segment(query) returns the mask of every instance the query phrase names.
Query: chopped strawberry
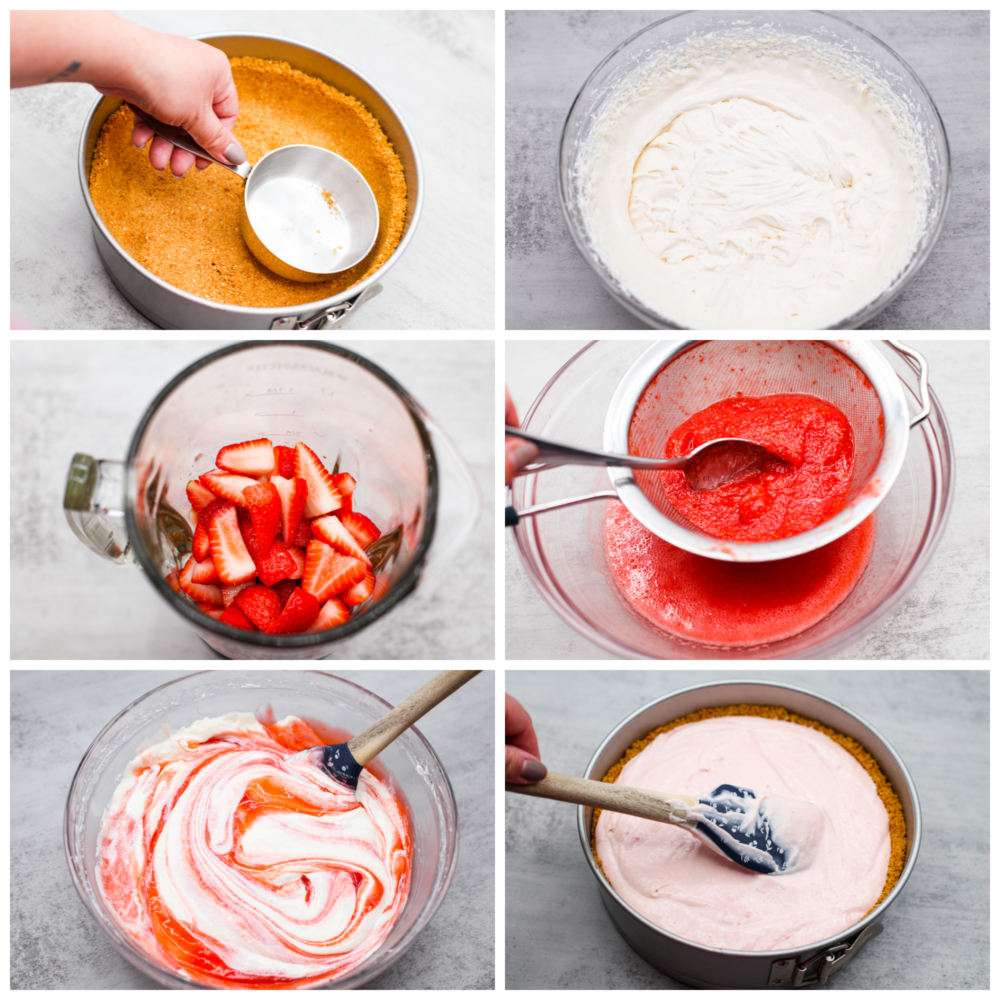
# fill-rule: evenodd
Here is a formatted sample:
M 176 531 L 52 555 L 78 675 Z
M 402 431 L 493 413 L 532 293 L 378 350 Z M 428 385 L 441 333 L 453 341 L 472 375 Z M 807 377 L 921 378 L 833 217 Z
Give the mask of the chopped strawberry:
M 256 582 L 255 579 L 236 584 L 223 584 L 221 588 L 223 607 L 228 608 L 233 605 L 239 593 Z
M 232 627 L 243 630 L 256 632 L 257 628 L 247 617 L 239 607 L 234 604 L 223 611 L 221 615 L 217 620 Z
M 215 465 L 220 469 L 249 476 L 262 476 L 271 474 L 275 467 L 274 447 L 271 441 L 266 439 L 257 439 L 223 447 L 218 454 Z
M 299 586 L 293 579 L 284 579 L 273 585 L 272 589 L 274 593 L 278 595 L 282 608 L 286 604 L 288 599 L 291 595 Z
M 388 574 L 382 573 L 377 576 L 374 590 L 371 599 L 371 603 L 373 604 L 380 600 L 389 591 L 391 584 Z
M 256 538 L 251 515 L 247 510 L 240 510 L 238 514 L 239 526 L 245 545 L 262 583 L 266 586 L 271 586 L 281 580 L 293 577 L 297 573 L 298 564 L 280 540 L 275 539 L 266 553 L 262 555 Z
M 290 596 L 279 616 L 275 618 L 267 628 L 268 634 L 280 634 L 302 632 L 311 626 L 318 616 L 319 610 L 319 602 L 312 594 L 298 587 Z
M 331 598 L 322 605 L 318 616 L 311 626 L 304 631 L 311 632 L 319 632 L 339 626 L 348 620 L 350 611 L 339 598 Z
M 283 540 L 286 546 L 293 544 L 300 525 L 302 521 L 302 515 L 306 502 L 308 489 L 306 481 L 300 478 L 285 478 L 277 475 L 272 478 L 271 483 L 278 492 L 280 503 L 281 528 Z
M 270 548 L 281 526 L 282 506 L 278 490 L 270 483 L 263 483 L 243 489 L 245 504 L 251 515 L 256 540 L 261 551 L 266 553 Z
M 313 534 L 340 552 L 361 560 L 367 565 L 371 565 L 370 561 L 362 548 L 348 530 L 335 515 L 327 515 L 315 519 L 311 522 Z
M 198 523 L 193 538 L 192 544 L 193 552 L 198 561 L 202 562 L 210 558 L 211 552 L 208 530 L 209 526 L 216 515 L 230 505 L 229 501 L 221 499 L 215 499 L 213 494 L 213 500 L 198 514 Z
M 336 512 L 339 517 L 342 514 L 351 512 L 353 509 L 353 494 L 342 495 L 342 501 L 341 506 Z
M 364 578 L 359 582 L 340 594 L 339 596 L 347 606 L 352 607 L 357 606 L 365 602 L 371 595 L 375 586 L 375 576 L 371 569 L 367 569 Z
M 193 480 L 187 484 L 186 491 L 187 496 L 192 508 L 197 512 L 202 510 L 216 499 L 215 495 L 198 480 Z
M 293 539 L 293 544 L 304 548 L 308 543 L 314 537 L 311 526 L 311 521 L 304 519 L 301 521 Z
M 353 494 L 356 487 L 356 481 L 349 473 L 338 473 L 331 476 L 331 480 L 335 488 L 340 492 L 342 496 Z
M 222 602 L 221 590 L 218 585 L 202 584 L 194 583 L 192 577 L 196 561 L 192 555 L 186 562 L 179 575 L 178 579 L 181 590 L 197 602 L 203 602 L 221 606 Z
M 381 536 L 381 532 L 371 520 L 365 516 L 354 511 L 341 514 L 339 512 L 343 524 L 363 549 L 367 549 L 370 544 Z
M 196 561 L 194 565 L 191 577 L 193 583 L 198 584 L 205 584 L 220 583 L 220 579 L 216 571 L 213 561 L 209 558 L 203 561 Z
M 237 596 L 236 604 L 260 631 L 266 631 L 271 622 L 282 612 L 280 597 L 267 586 L 256 584 L 245 589 Z
M 240 583 L 252 579 L 256 574 L 256 567 L 244 543 L 237 517 L 236 506 L 230 505 L 216 515 L 209 526 L 209 536 L 211 548 L 212 560 L 221 581 L 230 584 Z
M 165 581 L 176 594 L 182 592 L 179 580 L 179 573 L 175 567 L 165 578 Z
M 295 445 L 295 476 L 306 480 L 308 488 L 307 500 L 304 512 L 306 518 L 311 519 L 337 510 L 341 505 L 341 495 L 334 485 L 331 477 L 315 453 L 304 444 L 300 442 Z
M 288 578 L 292 580 L 302 579 L 304 573 L 306 561 L 306 551 L 304 546 L 289 546 L 288 551 L 297 564 L 297 570 Z
M 295 453 L 294 448 L 279 445 L 274 447 L 274 454 L 275 462 L 274 475 L 287 479 L 292 479 L 295 475 L 294 457 Z
M 209 617 L 217 621 L 220 620 L 224 613 L 224 609 L 215 605 L 205 602 L 201 602 L 197 605 L 200 610 Z
M 306 564 L 303 577 L 303 588 L 322 602 L 352 586 L 363 579 L 366 570 L 365 563 L 358 559 L 339 553 L 324 542 L 315 539 L 309 542 L 306 551 Z
M 246 487 L 257 485 L 257 480 L 246 476 L 214 470 L 201 476 L 200 481 L 217 496 L 243 507 L 246 503 L 242 492 Z

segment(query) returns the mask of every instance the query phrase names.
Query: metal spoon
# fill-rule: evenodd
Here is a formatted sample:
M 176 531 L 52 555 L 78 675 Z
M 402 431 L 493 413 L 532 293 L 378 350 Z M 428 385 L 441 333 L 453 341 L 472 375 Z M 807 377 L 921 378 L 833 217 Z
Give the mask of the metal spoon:
M 283 277 L 302 282 L 320 282 L 355 265 L 368 255 L 379 232 L 379 211 L 375 196 L 363 175 L 344 158 L 328 150 L 309 145 L 292 145 L 273 150 L 252 166 L 249 161 L 237 167 L 212 156 L 184 130 L 159 121 L 131 104 L 127 104 L 137 119 L 174 145 L 228 169 L 246 181 L 241 212 L 241 231 L 251 252 L 263 265 Z
M 728 784 L 720 785 L 702 798 L 638 789 L 550 772 L 544 779 L 529 785 L 506 784 L 506 791 L 579 804 L 681 826 L 723 857 L 757 874 L 778 875 L 804 870 L 813 862 L 825 827 L 826 813 L 816 804 Z
M 286 761 L 308 762 L 324 771 L 337 782 L 353 789 L 357 788 L 359 778 L 364 767 L 401 734 L 434 707 L 481 671 L 476 670 L 443 671 L 412 695 L 347 743 L 309 748 L 290 755 Z

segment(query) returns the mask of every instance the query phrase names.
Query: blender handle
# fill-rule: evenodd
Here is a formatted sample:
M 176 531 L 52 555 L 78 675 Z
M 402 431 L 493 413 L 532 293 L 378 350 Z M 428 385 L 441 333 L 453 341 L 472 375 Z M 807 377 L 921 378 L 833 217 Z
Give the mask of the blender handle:
M 925 358 L 918 352 L 898 341 L 888 339 L 887 343 L 900 354 L 916 362 L 918 369 L 918 397 L 922 408 L 910 421 L 908 428 L 912 429 L 928 417 L 930 413 L 930 402 L 928 388 L 928 373 L 929 367 Z
M 432 567 L 451 558 L 459 549 L 478 520 L 483 508 L 482 495 L 470 467 L 449 437 L 426 413 L 422 413 L 422 418 L 431 438 L 437 466 L 439 483 L 439 499 L 434 538 L 425 561 L 425 566 Z
M 124 505 L 126 468 L 123 462 L 95 459 L 88 455 L 77 452 L 73 457 L 67 475 L 64 497 L 64 513 L 70 527 L 79 539 L 94 552 L 120 565 L 136 565 L 128 537 L 125 519 Z

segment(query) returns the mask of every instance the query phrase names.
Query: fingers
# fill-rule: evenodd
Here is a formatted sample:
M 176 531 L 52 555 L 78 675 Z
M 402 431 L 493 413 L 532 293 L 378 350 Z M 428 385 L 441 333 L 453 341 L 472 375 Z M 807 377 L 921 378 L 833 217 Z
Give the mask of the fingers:
M 175 147 L 165 139 L 159 136 L 154 136 L 149 148 L 149 160 L 154 169 L 161 172 L 165 170 L 170 160 Z
M 505 694 L 505 742 L 509 745 L 517 747 L 525 751 L 528 756 L 536 758 L 540 756 L 538 743 L 531 718 L 524 708 L 511 696 Z
M 515 406 L 509 394 L 509 390 L 505 387 L 505 425 L 513 427 L 519 427 L 520 423 Z
M 526 466 L 532 463 L 537 457 L 537 448 L 524 440 L 508 436 L 505 440 L 505 484 L 509 484 L 517 473 Z
M 505 781 L 515 784 L 528 784 L 540 780 L 546 776 L 547 770 L 544 764 L 528 755 L 519 748 L 508 745 L 505 749 Z
M 191 153 L 182 149 L 175 147 L 171 155 L 170 162 L 171 170 L 175 178 L 180 178 L 195 164 L 195 156 Z
M 143 148 L 146 144 L 154 135 L 153 131 L 147 125 L 137 123 L 133 129 L 132 138 L 133 144 L 138 148 Z

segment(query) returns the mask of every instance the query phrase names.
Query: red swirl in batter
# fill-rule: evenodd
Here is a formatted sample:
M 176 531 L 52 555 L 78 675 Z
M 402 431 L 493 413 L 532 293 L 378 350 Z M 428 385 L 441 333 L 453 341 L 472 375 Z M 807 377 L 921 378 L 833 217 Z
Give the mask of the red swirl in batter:
M 265 725 L 250 715 L 234 714 L 195 723 L 136 756 L 118 787 L 103 820 L 98 858 L 100 890 L 127 933 L 154 961 L 181 976 L 215 988 L 256 989 L 300 988 L 351 971 L 381 945 L 401 911 L 408 893 L 413 844 L 404 804 L 388 783 L 365 768 L 355 794 L 308 764 L 285 760 L 291 752 L 329 742 L 296 717 Z
M 719 401 L 693 415 L 673 431 L 666 444 L 665 457 L 680 457 L 712 439 L 734 437 L 755 441 L 775 456 L 760 472 L 747 474 L 714 490 L 694 491 L 680 471 L 666 471 L 661 474 L 664 490 L 670 503 L 700 529 L 718 539 L 759 542 L 786 538 L 814 528 L 844 508 L 854 466 L 854 434 L 846 415 L 832 404 L 808 394 L 779 394 L 761 397 L 735 397 Z

